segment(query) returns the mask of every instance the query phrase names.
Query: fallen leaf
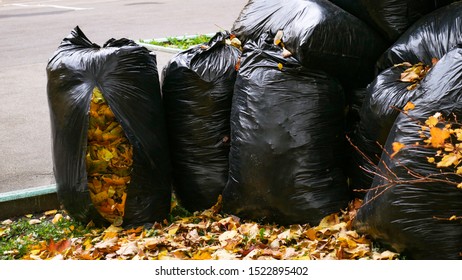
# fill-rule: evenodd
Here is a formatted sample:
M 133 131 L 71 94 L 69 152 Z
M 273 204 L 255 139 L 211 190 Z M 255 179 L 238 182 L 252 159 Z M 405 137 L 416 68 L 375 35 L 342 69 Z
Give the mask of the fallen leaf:
M 282 43 L 283 31 L 284 30 L 278 30 L 274 38 L 273 43 L 276 45 L 280 45 Z
M 138 254 L 139 250 L 138 245 L 136 241 L 132 242 L 130 242 L 125 244 L 121 246 L 119 250 L 118 250 L 115 252 L 119 255 L 126 256 L 132 256 Z
M 14 222 L 12 220 L 8 219 L 1 222 L 3 223 L 0 224 L 5 225 L 10 225 Z
M 406 146 L 405 145 L 399 142 L 394 142 L 392 143 L 392 147 L 393 153 L 389 156 L 392 158 L 402 149 Z
M 445 143 L 446 139 L 447 139 L 450 137 L 450 133 L 448 130 L 439 128 L 434 126 L 430 128 L 430 136 L 429 140 L 432 146 L 432 147 L 437 148 L 443 147 Z
M 410 100 L 409 102 L 407 102 L 403 109 L 405 111 L 407 111 L 415 109 L 415 107 L 414 102 L 413 104 Z
M 60 213 L 58 213 L 53 217 L 52 222 L 54 224 L 58 223 L 63 217 L 64 216 Z
M 94 249 L 98 249 L 106 253 L 111 252 L 113 252 L 119 249 L 117 243 L 117 242 L 119 238 L 117 237 L 112 237 L 114 238 L 107 239 L 100 242 L 94 245 Z
M 54 254 L 61 254 L 66 250 L 70 248 L 71 244 L 71 240 L 69 239 L 65 239 L 61 240 L 56 243 L 55 243 L 53 239 L 51 239 L 46 250 L 51 253 Z
M 51 210 L 44 212 L 44 215 L 47 216 L 55 215 L 57 212 L 56 208 L 55 210 Z
M 284 48 L 283 49 L 282 56 L 283 58 L 287 58 L 292 56 L 292 53 L 288 50 Z
M 41 220 L 37 219 L 32 219 L 27 222 L 31 225 L 37 224 L 41 223 Z

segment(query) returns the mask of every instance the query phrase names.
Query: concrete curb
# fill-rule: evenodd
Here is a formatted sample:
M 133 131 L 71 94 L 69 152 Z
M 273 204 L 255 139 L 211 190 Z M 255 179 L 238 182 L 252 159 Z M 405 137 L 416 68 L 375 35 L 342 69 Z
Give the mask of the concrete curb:
M 0 220 L 2 220 L 13 217 L 21 216 L 27 214 L 42 212 L 53 209 L 59 209 L 60 205 L 57 196 L 56 185 L 51 185 L 47 186 L 44 186 L 17 191 L 14 191 L 0 194 Z

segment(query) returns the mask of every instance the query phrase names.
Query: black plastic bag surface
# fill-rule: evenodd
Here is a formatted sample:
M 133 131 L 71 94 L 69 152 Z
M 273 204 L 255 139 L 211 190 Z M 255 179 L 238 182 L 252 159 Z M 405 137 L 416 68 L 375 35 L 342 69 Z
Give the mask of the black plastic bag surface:
M 250 41 L 245 45 L 235 87 L 231 115 L 230 176 L 223 193 L 223 211 L 248 219 L 284 224 L 303 223 L 317 224 L 322 218 L 343 208 L 348 202 L 348 191 L 345 177 L 343 173 L 344 155 L 343 114 L 344 102 L 343 91 L 337 81 L 322 72 L 309 70 L 300 65 L 294 58 L 283 58 L 281 49 L 272 43 L 271 39 L 265 34 L 258 43 Z
M 386 50 L 377 63 L 378 70 L 382 71 L 392 66 L 406 61 L 412 64 L 422 62 L 427 65 L 431 65 L 433 57 L 439 59 L 459 43 L 462 42 L 462 28 L 459 27 L 462 25 L 462 2 L 457 2 L 441 8 L 423 17 L 408 28 L 390 48 Z
M 359 121 L 355 130 L 351 133 L 350 137 L 352 142 L 356 148 L 352 148 L 351 157 L 351 164 L 348 165 L 348 174 L 350 178 L 350 187 L 354 192 L 355 196 L 362 197 L 366 192 L 356 192 L 353 190 L 367 190 L 371 185 L 374 177 L 373 173 L 382 153 L 382 148 L 385 144 L 390 130 L 394 123 L 399 111 L 403 109 L 407 103 L 415 97 L 418 91 L 414 89 L 409 90 L 408 87 L 412 84 L 401 81 L 400 77 L 406 67 L 400 66 L 392 67 L 382 72 L 366 89 L 366 95 L 359 114 Z
M 354 226 L 359 232 L 368 234 L 373 238 L 379 240 L 412 259 L 462 259 L 460 253 L 462 249 L 462 223 L 457 220 L 448 220 L 452 215 L 461 216 L 462 210 L 462 190 L 447 181 L 460 182 L 460 176 L 456 174 L 454 169 L 437 167 L 435 163 L 429 161 L 429 157 L 435 157 L 437 149 L 427 145 L 423 145 L 420 135 L 421 125 L 431 116 L 438 112 L 447 117 L 462 117 L 462 49 L 458 48 L 447 53 L 434 67 L 423 80 L 419 89 L 420 93 L 414 100 L 415 109 L 408 111 L 409 117 L 401 112 L 396 120 L 386 144 L 385 149 L 390 155 L 394 152 L 392 143 L 396 142 L 406 145 L 391 158 L 385 154 L 382 155 L 382 162 L 379 166 L 379 172 L 380 176 L 376 176 L 372 187 L 365 197 L 364 204 L 358 211 Z M 422 145 L 415 145 L 416 141 Z
M 110 40 L 102 47 L 92 43 L 77 26 L 62 42 L 47 65 L 48 84 L 47 89 L 51 120 L 54 171 L 59 201 L 73 218 L 86 223 L 92 220 L 98 224 L 107 224 L 94 206 L 89 194 L 86 163 L 87 133 L 89 125 L 89 109 L 93 91 L 96 86 L 101 92 L 133 147 L 133 162 L 130 181 L 127 187 L 127 195 L 122 226 L 138 225 L 163 220 L 170 211 L 171 188 L 170 181 L 170 164 L 157 68 L 156 59 L 148 50 L 127 39 Z
M 306 67 L 323 71 L 340 80 L 344 88 L 353 89 L 364 87 L 373 80 L 374 66 L 379 57 L 388 46 L 380 35 L 360 20 L 326 0 L 250 0 L 240 13 L 232 28 L 232 32 L 244 43 L 250 39 L 256 41 L 260 35 L 268 31 L 275 35 L 278 30 L 283 30 L 283 41 L 287 49 Z
M 454 1 L 442 0 L 444 1 L 426 0 L 329 0 L 333 3 L 362 20 L 368 23 L 386 37 L 392 43 L 411 26 L 416 21 L 425 15 L 437 9 Z
M 226 43 L 226 39 L 230 38 L 229 33 L 218 33 L 206 44 L 200 45 L 175 55 L 163 70 L 162 89 L 173 171 L 173 185 L 176 195 L 182 206 L 191 212 L 206 209 L 214 205 L 222 192 L 227 182 L 229 165 L 228 161 L 230 136 L 230 115 L 232 98 L 237 71 L 236 66 L 240 57 L 240 50 Z

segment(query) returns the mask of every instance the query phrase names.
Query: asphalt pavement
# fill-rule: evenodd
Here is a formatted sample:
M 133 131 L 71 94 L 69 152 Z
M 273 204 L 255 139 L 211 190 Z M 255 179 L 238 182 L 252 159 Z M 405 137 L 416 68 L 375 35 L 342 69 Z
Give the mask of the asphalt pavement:
M 52 166 L 50 120 L 46 90 L 47 79 L 45 70 L 47 62 L 62 40 L 77 24 L 89 39 L 96 44 L 102 45 L 110 38 L 127 38 L 135 40 L 187 35 L 213 33 L 223 29 L 228 31 L 248 0 L 182 0 L 142 1 L 124 0 L 120 1 L 102 0 L 83 1 L 71 0 L 40 1 L 30 0 L 22 1 L 0 0 L 0 188 L 1 193 L 55 184 Z M 157 52 L 158 68 L 160 73 L 173 54 L 161 52 Z

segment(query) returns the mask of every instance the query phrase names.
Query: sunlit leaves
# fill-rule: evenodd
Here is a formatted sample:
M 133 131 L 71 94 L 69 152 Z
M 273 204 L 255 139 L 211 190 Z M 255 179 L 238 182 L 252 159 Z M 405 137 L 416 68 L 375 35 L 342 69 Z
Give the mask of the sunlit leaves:
M 462 166 L 459 166 L 462 160 L 462 133 L 461 124 L 456 121 L 458 120 L 446 120 L 441 113 L 438 112 L 433 115 L 428 117 L 425 121 L 425 124 L 421 126 L 421 130 L 419 132 L 420 136 L 427 147 L 436 150 L 435 155 L 427 158 L 427 163 L 435 164 L 437 168 L 454 168 L 453 173 L 456 175 L 462 175 Z M 458 184 L 457 187 L 461 188 L 462 184 Z
M 351 222 L 355 212 L 360 203 L 353 203 L 342 213 L 328 215 L 317 226 L 301 225 L 281 226 L 244 221 L 234 216 L 223 215 L 219 213 L 220 201 L 214 207 L 187 217 L 179 218 L 171 223 L 156 223 L 150 228 L 141 227 L 129 229 L 125 229 L 112 225 L 105 229 L 89 229 L 87 234 L 78 238 L 64 238 L 58 241 L 41 241 L 29 247 L 24 259 L 81 259 L 86 260 L 109 259 L 156 260 L 269 260 L 289 259 L 293 260 L 312 259 L 396 259 L 398 254 L 386 251 L 381 253 L 373 251 L 371 241 L 351 229 Z

